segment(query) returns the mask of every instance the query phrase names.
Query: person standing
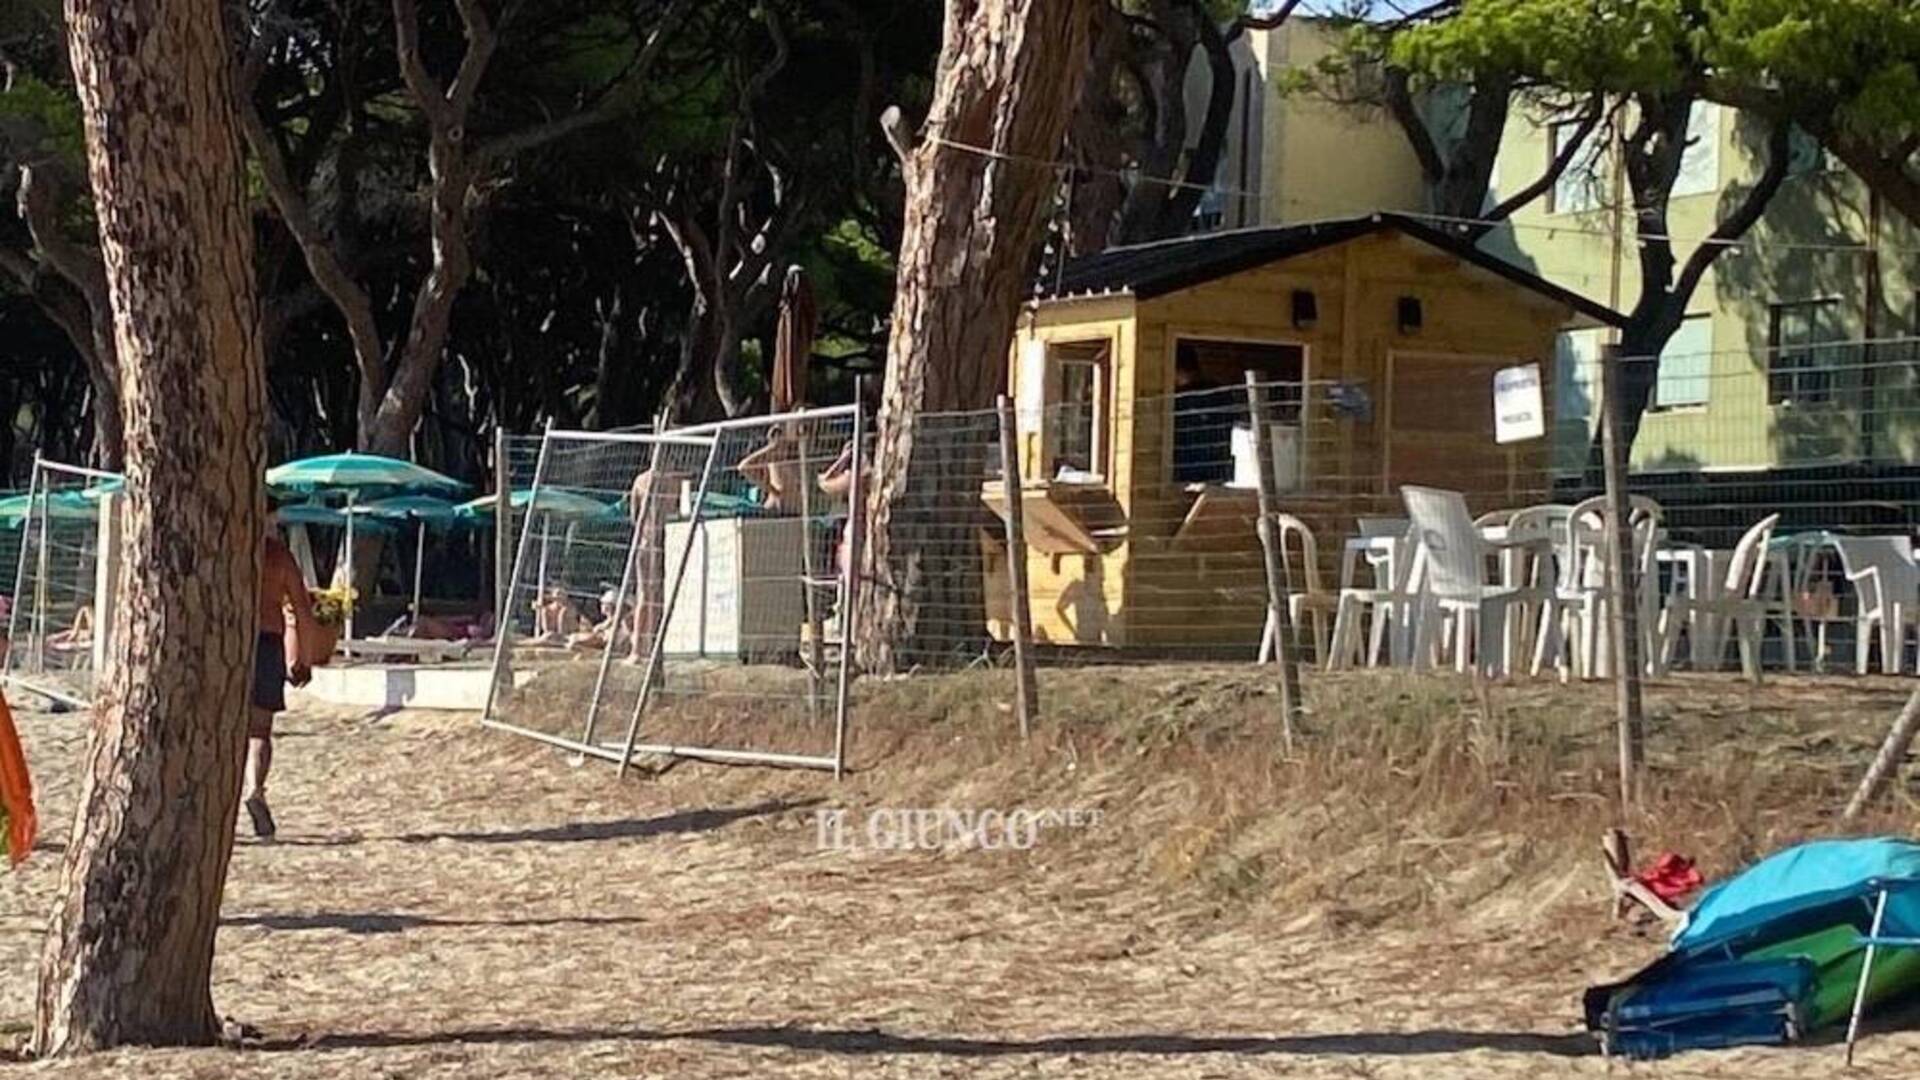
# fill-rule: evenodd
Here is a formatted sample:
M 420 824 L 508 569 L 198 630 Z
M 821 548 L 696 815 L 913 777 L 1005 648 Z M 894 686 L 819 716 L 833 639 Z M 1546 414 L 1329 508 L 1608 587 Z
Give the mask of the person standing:
M 263 538 L 263 566 L 257 618 L 258 631 L 249 722 L 244 804 L 256 836 L 271 840 L 277 828 L 266 798 L 266 784 L 273 757 L 272 737 L 275 713 L 286 709 L 284 685 L 304 686 L 311 678 L 311 659 L 303 653 L 319 629 L 304 578 L 289 549 L 269 527 Z M 286 638 L 288 609 L 294 615 L 292 640 Z

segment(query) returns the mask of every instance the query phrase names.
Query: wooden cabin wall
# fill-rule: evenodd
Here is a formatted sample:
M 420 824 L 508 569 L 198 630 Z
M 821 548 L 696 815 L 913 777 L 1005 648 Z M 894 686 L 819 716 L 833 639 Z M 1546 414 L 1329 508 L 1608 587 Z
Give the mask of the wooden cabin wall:
M 1123 542 L 1098 555 L 1028 552 L 1029 595 L 1035 641 L 1051 644 L 1117 645 L 1127 643 L 1123 569 L 1127 561 L 1127 544 Z M 1106 406 L 1110 417 L 1118 417 L 1135 396 L 1136 337 L 1135 302 L 1130 295 L 1050 303 L 1021 316 L 1009 368 L 1009 396 L 1018 403 L 1024 342 L 1063 343 L 1107 339 L 1112 346 L 1111 367 Z M 1115 422 L 1104 483 L 1124 516 L 1128 513 L 1134 469 L 1128 447 Z M 1028 430 L 1022 422 L 1017 442 L 1023 480 L 1029 485 L 1046 479 L 1039 474 L 1047 458 L 1047 429 Z M 1004 595 L 1008 589 L 1003 542 L 987 558 L 987 587 L 992 595 Z M 989 606 L 989 632 L 1000 641 L 1009 638 L 1005 611 Z
M 1402 516 L 1400 485 L 1424 482 L 1467 489 L 1475 511 L 1539 500 L 1548 487 L 1546 439 L 1509 447 L 1494 444 L 1490 382 L 1495 368 L 1533 360 L 1542 364 L 1543 386 L 1551 387 L 1554 337 L 1569 315 L 1568 309 L 1416 241 L 1390 234 L 1373 236 L 1142 302 L 1137 310 L 1136 383 L 1154 402 L 1140 404 L 1125 440 L 1134 450 L 1133 547 L 1126 600 L 1136 631 L 1128 640 L 1135 645 L 1175 645 L 1177 639 L 1257 643 L 1264 616 L 1264 576 L 1251 517 L 1239 552 L 1184 552 L 1173 533 L 1192 498 L 1172 481 L 1171 415 L 1157 399 L 1173 392 L 1175 344 L 1182 336 L 1304 344 L 1306 379 L 1312 383 L 1340 381 L 1363 384 L 1372 400 L 1369 421 L 1331 416 L 1324 393 L 1312 393 L 1303 419 L 1302 491 L 1281 496 L 1280 508 L 1301 518 L 1316 536 L 1319 585 L 1334 589 L 1345 536 L 1353 534 L 1356 516 Z M 1298 288 L 1314 292 L 1318 317 L 1310 328 L 1293 326 L 1291 295 Z M 1400 332 L 1397 301 L 1404 295 L 1420 299 L 1423 319 L 1417 332 Z M 1195 605 L 1198 596 L 1211 597 L 1212 606 Z
M 1306 348 L 1305 379 L 1361 383 L 1372 399 L 1369 420 L 1338 419 L 1328 412 L 1324 393 L 1311 394 L 1304 417 L 1303 491 L 1281 497 L 1282 508 L 1306 521 L 1318 540 L 1319 585 L 1333 590 L 1344 540 L 1360 515 L 1401 516 L 1400 485 L 1416 481 L 1466 489 L 1475 512 L 1533 501 L 1549 487 L 1547 439 L 1505 448 L 1493 442 L 1491 379 L 1494 368 L 1536 360 L 1551 388 L 1554 337 L 1569 315 L 1567 308 L 1419 242 L 1383 233 L 1144 301 L 1125 296 L 1049 302 L 1023 317 L 1012 355 L 1010 392 L 1018 398 L 1023 341 L 1064 342 L 1108 338 L 1113 350 L 1107 402 L 1111 439 L 1105 483 L 1128 525 L 1127 535 L 1096 555 L 1030 553 L 1028 565 L 1036 640 L 1154 648 L 1257 647 L 1265 612 L 1265 576 L 1252 523 L 1253 493 L 1245 493 L 1247 524 L 1237 540 L 1217 533 L 1199 546 L 1175 537 L 1194 497 L 1171 480 L 1175 342 L 1183 337 L 1300 344 Z M 1046 456 L 1043 432 L 1021 431 L 1022 473 L 1032 485 Z M 1311 327 L 1293 326 L 1292 293 L 1298 288 L 1314 292 L 1318 316 Z M 1423 317 L 1418 331 L 1402 333 L 1396 303 L 1402 295 L 1420 299 Z M 1005 591 L 1004 548 L 990 565 L 989 587 Z M 1004 616 L 991 621 L 996 636 L 1006 636 Z

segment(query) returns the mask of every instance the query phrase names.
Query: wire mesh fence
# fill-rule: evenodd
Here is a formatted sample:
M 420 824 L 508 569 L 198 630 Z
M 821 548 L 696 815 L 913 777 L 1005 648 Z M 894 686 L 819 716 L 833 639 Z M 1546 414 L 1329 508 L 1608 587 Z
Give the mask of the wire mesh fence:
M 0 503 L 0 532 L 7 534 L 13 583 L 7 603 L 5 673 L 8 683 L 68 705 L 84 706 L 91 703 L 105 631 L 101 601 L 111 585 L 110 574 L 102 574 L 101 546 L 119 511 L 121 478 L 113 474 L 45 460 L 36 462 L 28 492 Z
M 914 420 L 914 476 L 875 533 L 874 590 L 918 591 L 920 599 L 888 667 L 947 666 L 988 654 L 1013 636 L 1005 516 L 1012 501 L 1022 513 L 1032 636 L 1040 665 L 1170 659 L 1250 660 L 1274 654 L 1256 480 L 1264 469 L 1275 501 L 1285 597 L 1302 657 L 1313 661 L 1390 662 L 1395 626 L 1419 623 L 1419 604 L 1436 603 L 1433 640 L 1400 648 L 1403 663 L 1469 652 L 1454 646 L 1486 597 L 1523 593 L 1502 619 L 1507 654 L 1496 671 L 1605 673 L 1605 588 L 1599 383 L 1593 363 L 1545 370 L 1539 437 L 1500 442 L 1494 416 L 1493 367 L 1450 356 L 1395 352 L 1382 381 L 1268 382 L 1130 399 L 1096 379 L 1077 394 L 1072 378 L 1049 379 L 1057 397 L 1018 416 L 1019 499 L 1009 501 L 987 411 Z M 1773 350 L 1715 356 L 1711 363 L 1622 358 L 1621 417 L 1635 433 L 1626 490 L 1648 522 L 1634 560 L 1648 655 L 1658 653 L 1661 670 L 1856 670 L 1862 645 L 1886 671 L 1913 670 L 1916 577 L 1910 550 L 1920 522 L 1920 384 L 1912 342 L 1877 342 L 1872 350 L 1829 348 L 1810 361 Z M 1434 488 L 1456 497 L 1480 554 L 1462 570 L 1474 592 L 1433 598 L 1437 537 L 1411 522 L 1407 489 Z M 1586 640 L 1590 662 L 1575 663 L 1573 638 Z
M 650 434 L 550 431 L 543 440 L 522 525 L 497 652 L 495 686 L 487 721 L 592 756 L 627 762 L 637 752 L 832 768 L 842 762 L 841 633 L 846 604 L 840 551 L 854 470 L 855 411 L 850 407 Z
M 1306 665 L 1473 666 L 1504 677 L 1608 675 L 1608 608 L 1623 594 L 1640 615 L 1639 652 L 1652 671 L 1715 671 L 1914 670 L 1912 624 L 1920 615 L 1911 543 L 1920 522 L 1920 377 L 1911 343 L 1781 361 L 1777 349 L 1690 361 L 1620 358 L 1620 402 L 1603 401 L 1595 360 L 1542 364 L 1536 433 L 1503 442 L 1492 383 L 1502 368 L 1482 359 L 1395 351 L 1380 380 L 1235 382 L 1141 397 L 1089 357 L 1090 372 L 1048 378 L 1048 395 L 1008 410 L 1013 461 L 1004 459 L 999 411 L 916 415 L 867 440 L 852 470 L 853 410 L 683 429 L 670 444 L 637 435 L 549 438 L 536 489 L 587 493 L 623 508 L 606 520 L 523 528 L 512 610 L 517 642 L 503 651 L 517 681 L 495 717 L 608 753 L 640 716 L 635 746 L 829 760 L 838 683 L 859 665 L 896 672 L 1009 666 L 1018 625 L 1013 566 L 1024 567 L 1027 639 L 1038 667 L 1180 661 L 1254 663 L 1278 656 L 1275 591 L 1294 630 L 1289 646 Z M 1629 589 L 1611 586 L 1598 428 L 1610 406 L 1631 432 Z M 658 447 L 679 474 L 654 554 L 633 529 L 634 482 Z M 570 611 L 578 634 L 611 627 L 612 639 L 570 659 L 541 611 Z M 672 586 L 649 600 L 634 589 L 625 559 L 637 551 Z M 855 472 L 877 517 L 849 543 L 845 521 Z M 660 615 L 636 634 L 608 618 L 624 601 Z M 1274 509 L 1267 538 L 1260 529 L 1262 484 Z M 1279 589 L 1272 589 L 1265 543 L 1275 547 Z

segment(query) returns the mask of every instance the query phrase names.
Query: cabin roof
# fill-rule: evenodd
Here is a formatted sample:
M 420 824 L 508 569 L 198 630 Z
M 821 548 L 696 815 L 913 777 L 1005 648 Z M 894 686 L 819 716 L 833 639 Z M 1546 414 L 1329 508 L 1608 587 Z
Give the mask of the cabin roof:
M 1055 282 L 1044 282 L 1040 300 L 1119 294 L 1148 299 L 1381 232 L 1395 231 L 1416 239 L 1518 285 L 1570 307 L 1579 314 L 1607 325 L 1621 325 L 1625 317 L 1612 309 L 1545 280 L 1475 246 L 1472 240 L 1400 214 L 1381 212 L 1359 217 L 1214 232 L 1162 241 L 1116 247 L 1068 261 Z

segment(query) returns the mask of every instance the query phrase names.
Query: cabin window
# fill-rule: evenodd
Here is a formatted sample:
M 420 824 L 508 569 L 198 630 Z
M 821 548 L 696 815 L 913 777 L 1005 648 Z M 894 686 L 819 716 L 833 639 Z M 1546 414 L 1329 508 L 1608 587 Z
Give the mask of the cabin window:
M 1832 400 L 1846 360 L 1845 332 L 1841 302 L 1836 297 L 1803 302 L 1776 304 L 1770 310 L 1769 400 L 1771 404 L 1822 404 Z
M 1275 407 L 1270 423 L 1299 424 L 1305 368 L 1305 348 L 1298 344 L 1183 338 L 1175 346 L 1175 396 L 1172 409 L 1174 479 L 1180 483 L 1226 483 L 1234 477 L 1232 434 L 1234 428 L 1249 426 L 1244 374 L 1251 370 L 1268 388 L 1268 397 Z
M 1104 480 L 1109 423 L 1107 406 L 1111 376 L 1111 343 L 1104 341 L 1056 343 L 1049 346 L 1050 388 L 1052 392 L 1052 457 L 1046 474 L 1060 480 Z

